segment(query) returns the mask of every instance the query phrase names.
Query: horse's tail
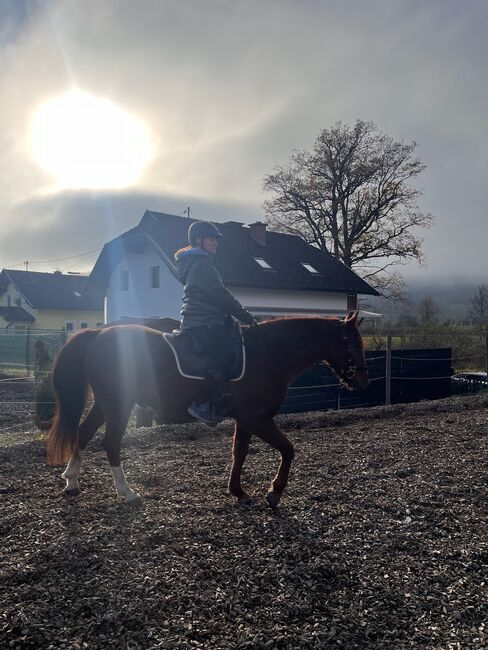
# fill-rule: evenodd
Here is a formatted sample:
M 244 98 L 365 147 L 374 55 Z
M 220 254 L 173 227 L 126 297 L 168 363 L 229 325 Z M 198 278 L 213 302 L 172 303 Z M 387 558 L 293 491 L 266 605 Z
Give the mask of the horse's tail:
M 48 434 L 47 447 L 48 464 L 60 464 L 66 461 L 76 449 L 78 444 L 78 427 L 86 402 L 88 387 L 88 382 L 85 369 L 85 357 L 88 346 L 99 335 L 100 330 L 88 329 L 77 334 L 67 342 L 59 352 L 54 364 L 52 378 L 53 387 L 56 398 L 56 408 L 52 426 Z

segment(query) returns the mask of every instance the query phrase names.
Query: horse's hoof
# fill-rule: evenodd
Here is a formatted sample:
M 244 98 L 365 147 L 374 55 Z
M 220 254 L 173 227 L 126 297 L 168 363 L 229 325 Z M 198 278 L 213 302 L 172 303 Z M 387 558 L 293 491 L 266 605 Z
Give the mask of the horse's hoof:
M 245 493 L 241 496 L 237 499 L 238 505 L 242 505 L 245 506 L 250 505 L 254 502 L 252 498 L 249 494 Z
M 68 497 L 72 497 L 79 496 L 80 494 L 80 489 L 78 488 L 74 488 L 70 489 L 65 489 L 63 492 L 63 496 Z
M 266 499 L 270 507 L 274 510 L 277 508 L 280 500 L 280 496 L 275 493 L 276 492 L 271 491 L 267 493 Z
M 143 502 L 143 498 L 141 496 L 137 495 L 130 499 L 126 499 L 125 503 L 129 506 L 134 507 L 138 507 L 142 506 Z

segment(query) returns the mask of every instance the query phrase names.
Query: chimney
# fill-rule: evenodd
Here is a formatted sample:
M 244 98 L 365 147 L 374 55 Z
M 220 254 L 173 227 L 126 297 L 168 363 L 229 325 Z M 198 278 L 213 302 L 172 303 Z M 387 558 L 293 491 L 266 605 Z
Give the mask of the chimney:
M 260 245 L 265 246 L 266 244 L 266 223 L 258 221 L 249 225 L 250 232 L 250 236 Z

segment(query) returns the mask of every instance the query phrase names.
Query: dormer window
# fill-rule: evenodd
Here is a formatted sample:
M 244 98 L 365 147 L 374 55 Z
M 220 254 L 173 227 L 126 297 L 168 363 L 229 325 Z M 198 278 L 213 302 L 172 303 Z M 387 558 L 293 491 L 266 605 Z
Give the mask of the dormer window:
M 308 271 L 312 274 L 316 274 L 315 275 L 319 274 L 319 271 L 313 267 L 310 263 L 305 262 L 301 262 L 301 265 Z
M 252 258 L 258 263 L 261 268 L 268 270 L 272 270 L 272 267 L 262 258 L 256 257 Z

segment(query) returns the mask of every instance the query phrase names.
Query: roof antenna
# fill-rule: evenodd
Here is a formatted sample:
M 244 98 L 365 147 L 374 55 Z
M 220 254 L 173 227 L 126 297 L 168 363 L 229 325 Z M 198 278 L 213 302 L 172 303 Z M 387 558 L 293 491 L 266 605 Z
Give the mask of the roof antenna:
M 189 220 L 191 212 L 190 207 L 189 205 L 185 211 L 187 213 L 187 217 Z
M 29 261 L 25 261 L 24 263 L 25 267 L 25 270 L 28 271 L 29 269 Z

